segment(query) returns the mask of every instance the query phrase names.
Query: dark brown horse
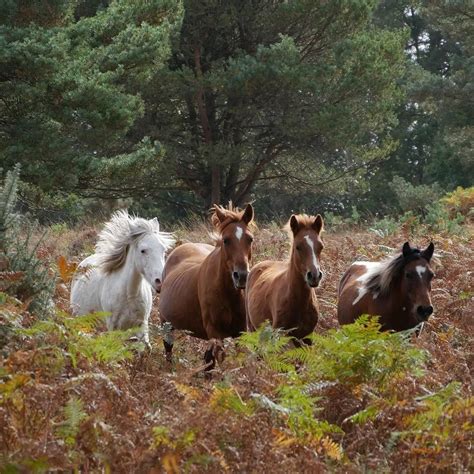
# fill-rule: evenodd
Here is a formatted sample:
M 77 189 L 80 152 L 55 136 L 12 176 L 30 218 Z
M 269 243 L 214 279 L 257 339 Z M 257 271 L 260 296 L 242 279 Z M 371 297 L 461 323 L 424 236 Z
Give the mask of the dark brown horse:
M 381 262 L 368 262 L 360 261 L 353 263 L 342 278 L 339 286 L 338 317 L 340 324 L 353 323 L 361 314 L 378 315 L 383 329 L 399 331 L 412 328 L 425 321 L 434 312 L 430 297 L 431 281 L 434 275 L 430 265 L 434 250 L 434 246 L 431 242 L 426 249 L 422 251 L 412 248 L 407 241 L 403 246 L 401 254 Z
M 291 231 L 292 245 L 289 261 L 265 261 L 258 264 L 253 268 L 248 279 L 246 291 L 247 324 L 249 330 L 254 330 L 266 320 L 270 321 L 273 327 L 291 330 L 289 334 L 298 339 L 302 339 L 313 331 L 317 323 L 319 310 L 314 288 L 318 286 L 322 276 L 320 265 L 320 256 L 323 246 L 320 236 L 323 226 L 322 216 L 292 215 L 287 226 Z
M 245 306 L 242 290 L 246 287 L 253 238 L 248 227 L 253 219 L 254 211 L 250 204 L 242 211 L 228 209 L 215 205 L 213 209 L 212 222 L 217 232 L 216 242 L 215 246 L 199 243 L 186 243 L 176 248 L 169 256 L 165 265 L 159 305 L 161 321 L 171 323 L 173 328 L 190 331 L 192 335 L 205 340 L 213 340 L 205 355 L 205 362 L 213 367 L 222 340 L 227 337 L 238 337 L 246 328 Z M 164 343 L 168 359 L 171 358 L 172 345 L 169 341 Z

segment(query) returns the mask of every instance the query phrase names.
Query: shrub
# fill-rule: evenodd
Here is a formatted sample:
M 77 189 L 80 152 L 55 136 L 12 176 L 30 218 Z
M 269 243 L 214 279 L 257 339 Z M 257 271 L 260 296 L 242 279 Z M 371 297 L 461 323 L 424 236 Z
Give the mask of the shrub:
M 440 201 L 448 211 L 451 217 L 455 217 L 460 214 L 465 217 L 470 218 L 474 218 L 474 187 L 467 188 L 457 187 L 455 191 L 446 194 Z
M 446 207 L 439 201 L 432 204 L 427 207 L 427 213 L 423 222 L 428 225 L 433 231 L 438 232 L 459 235 L 464 232 L 462 225 L 465 219 L 463 215 L 459 212 L 454 216 L 452 216 Z
M 2 278 L 2 291 L 18 298 L 27 304 L 28 310 L 33 311 L 40 315 L 47 313 L 51 307 L 51 298 L 54 287 L 54 281 L 43 261 L 37 258 L 36 251 L 42 239 L 32 244 L 32 235 L 36 227 L 13 212 L 16 204 L 20 170 L 18 166 L 7 173 L 3 185 L 0 190 L 0 270 Z
M 416 186 L 406 181 L 401 177 L 395 176 L 390 184 L 390 186 L 396 196 L 400 210 L 404 212 L 413 211 L 423 215 L 427 206 L 432 203 L 438 200 L 441 193 L 441 189 L 437 183 L 430 185 L 420 185 Z

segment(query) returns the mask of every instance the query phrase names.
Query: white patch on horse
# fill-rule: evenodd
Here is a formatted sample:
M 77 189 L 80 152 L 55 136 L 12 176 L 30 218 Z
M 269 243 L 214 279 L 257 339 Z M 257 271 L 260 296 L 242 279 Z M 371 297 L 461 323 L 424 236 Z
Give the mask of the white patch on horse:
M 365 286 L 362 286 L 358 288 L 358 295 L 355 299 L 352 304 L 353 306 L 357 304 L 365 295 L 367 292 L 367 288 L 366 290 Z
M 242 227 L 238 226 L 237 225 L 235 234 L 238 240 L 240 241 L 241 237 L 242 239 L 243 231 Z
M 379 270 L 380 266 L 379 262 L 357 261 L 352 264 L 365 267 L 366 271 L 355 280 L 361 283 L 361 285 L 358 289 L 358 295 L 354 300 L 352 304 L 353 306 L 357 304 L 365 295 L 368 291 L 365 286 L 368 279 L 375 273 Z M 374 301 L 378 296 L 378 292 L 373 295 Z
M 418 265 L 417 267 L 416 265 L 416 270 L 420 278 L 422 278 L 423 273 L 426 271 L 426 266 Z
M 310 235 L 305 235 L 304 238 L 306 241 L 312 252 L 312 256 L 313 262 L 314 267 L 317 268 L 319 267 L 314 249 L 314 243 L 310 237 L 308 236 Z

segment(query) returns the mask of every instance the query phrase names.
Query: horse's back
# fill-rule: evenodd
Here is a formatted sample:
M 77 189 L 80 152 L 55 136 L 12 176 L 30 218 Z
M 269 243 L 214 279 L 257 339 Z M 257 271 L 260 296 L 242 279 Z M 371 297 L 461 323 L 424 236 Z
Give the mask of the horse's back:
M 357 261 L 352 264 L 344 274 L 341 279 L 338 288 L 338 300 L 337 311 L 338 319 L 340 324 L 348 324 L 353 322 L 362 314 L 367 311 L 365 302 L 367 293 L 364 289 L 364 285 L 365 281 L 364 277 L 367 273 L 370 266 L 376 265 L 376 262 L 361 262 Z
M 278 287 L 279 279 L 284 273 L 287 268 L 287 263 L 278 261 L 263 261 L 253 267 L 249 275 L 245 293 L 248 329 L 255 329 L 266 320 L 272 320 L 272 300 L 277 297 L 280 291 Z
M 167 258 L 163 272 L 163 283 L 166 279 L 167 275 L 179 268 L 181 264 L 186 266 L 189 264 L 197 265 L 201 264 L 204 260 L 212 251 L 215 247 L 207 244 L 195 243 L 186 243 L 179 246 L 172 251 Z
M 195 244 L 187 243 L 176 248 L 169 256 L 165 265 L 163 281 L 161 289 L 159 307 L 161 320 L 171 323 L 174 328 L 192 331 L 196 337 L 207 338 L 202 322 L 198 294 L 198 281 L 201 265 L 208 255 L 214 250 L 213 246 L 205 244 Z

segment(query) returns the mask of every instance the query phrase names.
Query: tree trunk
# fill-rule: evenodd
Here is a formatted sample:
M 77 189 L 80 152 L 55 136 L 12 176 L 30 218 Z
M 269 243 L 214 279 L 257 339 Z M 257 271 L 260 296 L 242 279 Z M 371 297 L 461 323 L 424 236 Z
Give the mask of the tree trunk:
M 196 99 L 198 106 L 200 121 L 203 132 L 203 136 L 204 144 L 210 146 L 213 142 L 207 109 L 204 96 L 204 89 L 201 82 L 202 78 L 201 55 L 199 46 L 195 46 L 194 51 L 195 65 L 196 75 L 200 84 L 197 92 Z M 221 179 L 221 172 L 219 164 L 213 162 L 212 157 L 211 158 L 211 180 L 210 205 L 220 203 Z

